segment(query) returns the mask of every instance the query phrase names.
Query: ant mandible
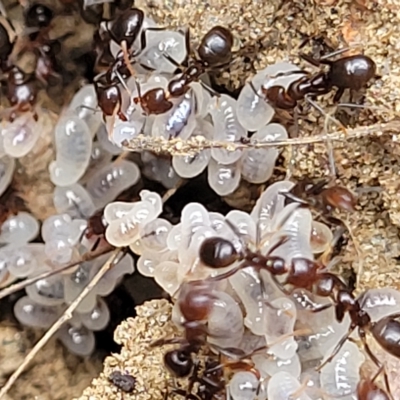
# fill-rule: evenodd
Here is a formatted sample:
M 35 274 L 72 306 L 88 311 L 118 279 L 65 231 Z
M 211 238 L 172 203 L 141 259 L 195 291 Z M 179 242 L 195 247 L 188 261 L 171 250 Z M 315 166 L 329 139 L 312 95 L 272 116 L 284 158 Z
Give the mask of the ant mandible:
M 215 26 L 204 35 L 196 52 L 197 54 L 189 64 L 185 70 L 175 78 L 171 79 L 167 86 L 166 90 L 159 88 L 152 89 L 141 95 L 139 84 L 138 87 L 138 96 L 134 100 L 135 104 L 140 104 L 146 115 L 157 115 L 165 113 L 173 107 L 172 98 L 177 98 L 185 94 L 190 88 L 190 83 L 198 80 L 202 74 L 215 68 L 228 64 L 232 59 L 233 35 L 228 29 L 221 26 Z M 190 51 L 190 44 L 189 29 L 185 34 L 186 51 L 189 57 Z M 166 54 L 164 56 L 172 63 L 178 67 L 182 67 L 174 60 Z
M 365 86 L 372 78 L 376 76 L 376 64 L 370 57 L 361 54 L 345 57 L 333 61 L 322 58 L 318 60 L 305 54 L 300 54 L 302 58 L 313 65 L 318 66 L 324 64 L 329 66 L 328 72 L 320 72 L 316 74 L 303 76 L 291 83 L 287 89 L 281 86 L 262 87 L 261 91 L 267 101 L 277 108 L 286 109 L 292 109 L 296 107 L 298 102 L 311 97 L 315 97 L 329 93 L 336 87 L 337 91 L 334 97 L 334 103 L 338 102 L 346 89 L 355 90 L 359 90 Z M 299 71 L 301 73 L 306 73 Z

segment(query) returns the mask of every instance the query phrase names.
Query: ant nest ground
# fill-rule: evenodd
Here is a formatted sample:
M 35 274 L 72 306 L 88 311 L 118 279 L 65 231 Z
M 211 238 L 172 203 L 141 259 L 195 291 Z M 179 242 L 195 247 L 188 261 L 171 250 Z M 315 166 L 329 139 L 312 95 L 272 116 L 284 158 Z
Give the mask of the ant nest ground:
M 346 215 L 346 222 L 354 236 L 342 248 L 341 272 L 345 275 L 354 270 L 357 274 L 359 291 L 370 288 L 392 287 L 400 291 L 400 269 L 398 262 L 400 255 L 400 200 L 399 196 L 400 152 L 398 147 L 400 122 L 400 2 L 383 0 L 313 1 L 230 1 L 226 0 L 194 1 L 139 1 L 134 4 L 160 25 L 175 29 L 190 26 L 192 39 L 196 42 L 215 25 L 229 26 L 237 42 L 238 57 L 215 83 L 221 90 L 237 94 L 242 85 L 259 70 L 280 60 L 292 62 L 308 70 L 313 69 L 298 57 L 299 48 L 308 37 L 314 39 L 304 45 L 303 50 L 318 57 L 334 49 L 350 46 L 347 55 L 363 52 L 374 60 L 380 76 L 366 92 L 362 102 L 370 108 L 336 110 L 329 94 L 319 102 L 327 113 L 332 113 L 348 127 L 345 133 L 312 109 L 305 106 L 299 116 L 297 129 L 291 115 L 283 111 L 276 118 L 293 126 L 291 137 L 297 134 L 301 138 L 336 133 L 336 140 L 332 140 L 338 182 L 358 194 L 357 211 Z M 137 317 L 123 322 L 115 332 L 115 341 L 123 346 L 121 352 L 108 357 L 104 364 L 104 370 L 83 393 L 79 400 L 114 399 L 128 400 L 163 399 L 166 388 L 173 386 L 163 363 L 163 356 L 169 347 L 149 347 L 150 342 L 164 337 L 179 336 L 179 332 L 171 320 L 172 307 L 166 300 L 154 300 L 137 307 Z M 50 135 L 43 128 L 38 153 L 32 152 L 26 157 L 19 160 L 20 171 L 14 178 L 13 186 L 25 201 L 28 209 L 41 221 L 54 213 L 52 198 L 53 189 L 47 167 L 55 155 Z M 72 373 L 87 381 L 87 372 L 81 363 L 74 371 L 75 356 L 65 356 L 53 340 L 35 362 L 27 377 L 37 392 L 18 384 L 9 394 L 12 399 L 34 398 L 46 399 L 42 382 L 36 385 L 32 375 L 37 373 L 37 377 L 66 375 L 67 385 L 72 386 Z M 292 149 L 286 146 L 271 181 L 282 180 L 286 171 L 290 170 L 293 178 L 330 176 L 326 143 L 294 144 Z M 223 198 L 232 207 L 247 211 L 252 209 L 262 189 L 242 180 L 235 192 Z M 2 343 L 10 343 L 15 363 L 8 371 L 1 371 L 1 379 L 10 374 L 20 362 L 26 346 L 30 346 L 33 340 L 14 343 L 19 333 L 11 327 L 0 326 Z M 390 374 L 393 395 L 400 392 L 395 377 L 400 368 L 398 362 L 374 346 L 375 342 L 370 345 L 380 360 L 388 360 L 392 367 Z M 55 361 L 48 370 L 46 360 L 66 360 L 71 360 L 61 367 Z M 73 18 L 68 17 L 68 24 L 80 33 L 86 30 L 74 24 Z M 171 144 L 160 141 L 159 150 L 171 151 Z M 182 149 L 184 145 L 178 140 L 172 145 L 177 149 Z M 51 399 L 63 399 L 63 394 L 53 393 Z M 292 166 L 287 165 L 292 150 L 294 155 Z M 52 127 L 57 116 L 49 113 Z M 186 381 L 182 379 L 181 387 L 185 389 Z M 51 101 L 45 99 L 43 104 L 50 105 Z M 58 113 L 58 107 L 48 107 Z M 67 39 L 73 44 L 76 37 Z M 74 83 L 72 92 L 79 86 Z M 55 387 L 61 384 L 58 378 Z M 75 387 L 72 396 L 77 396 Z

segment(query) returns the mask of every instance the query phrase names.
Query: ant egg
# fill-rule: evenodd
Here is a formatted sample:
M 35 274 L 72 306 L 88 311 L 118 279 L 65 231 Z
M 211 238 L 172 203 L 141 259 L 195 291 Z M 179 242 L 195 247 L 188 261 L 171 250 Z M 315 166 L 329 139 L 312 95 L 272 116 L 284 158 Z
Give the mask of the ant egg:
M 138 62 L 151 70 L 154 70 L 158 72 L 168 73 L 172 74 L 176 69 L 176 65 L 170 62 L 165 55 L 166 54 L 177 63 L 179 64 L 183 62 L 186 56 L 185 36 L 181 33 L 167 30 L 155 31 L 150 30 L 145 33 L 147 40 L 147 46 L 138 58 Z
M 119 121 L 115 123 L 113 130 L 110 136 L 112 141 L 116 146 L 121 147 L 124 141 L 129 141 L 134 138 L 138 136 L 143 131 L 144 120 L 140 119 L 130 121 Z
M 265 318 L 265 333 L 267 344 L 281 339 L 281 336 L 293 333 L 297 315 L 295 304 L 290 299 L 283 297 L 271 301 L 271 306 L 266 305 Z M 298 346 L 293 336 L 280 341 L 280 342 L 270 347 L 269 352 L 275 356 L 284 360 L 292 358 L 296 353 Z
M 163 207 L 163 201 L 161 197 L 157 192 L 153 192 L 148 190 L 142 190 L 139 194 L 140 197 L 143 202 L 147 202 L 151 204 L 153 207 L 157 216 L 162 213 Z
M 89 163 L 82 178 L 78 181 L 83 185 L 90 180 L 95 172 L 99 169 L 106 165 L 110 164 L 112 159 L 112 155 L 103 149 L 98 142 L 93 142 L 91 154 L 90 158 Z
M 268 187 L 261 195 L 257 201 L 255 206 L 250 214 L 254 221 L 257 223 L 260 234 L 260 239 L 271 232 L 271 227 L 272 219 L 283 210 L 285 202 L 285 197 L 280 194 L 280 192 L 286 192 L 291 190 L 295 184 L 290 181 L 280 181 L 268 186 Z
M 297 379 L 289 373 L 284 371 L 280 371 L 272 376 L 268 383 L 267 394 L 268 399 L 279 400 L 311 400 L 309 396 L 305 392 L 305 390 Z
M 93 332 L 84 327 L 77 328 L 72 326 L 68 323 L 67 323 L 62 326 L 57 334 L 57 336 L 66 347 L 73 353 L 80 356 L 89 356 L 94 351 L 95 347 L 95 338 Z
M 270 148 L 257 148 L 244 150 L 241 173 L 243 178 L 252 183 L 262 183 L 267 181 L 272 175 L 276 161 L 280 153 L 280 151 L 276 148 L 268 147 Z M 252 144 L 263 143 L 285 139 L 288 137 L 286 129 L 281 125 L 276 123 L 272 123 L 260 129 L 249 139 Z
M 123 191 L 137 183 L 140 177 L 140 171 L 135 163 L 125 160 L 118 160 L 110 164 L 105 166 L 98 171 L 93 175 L 91 180 L 87 183 L 86 188 L 93 201 L 96 208 L 101 208 L 111 202 Z
M 184 178 L 191 178 L 196 176 L 202 173 L 205 169 L 209 163 L 211 155 L 211 149 L 205 149 L 194 155 L 177 155 L 173 156 L 172 160 L 172 164 L 174 169 L 178 175 Z M 194 137 L 201 136 L 207 139 L 212 140 L 214 132 L 214 127 L 209 121 L 197 119 L 196 126 L 191 136 Z
M 349 341 L 346 341 L 333 360 L 323 367 L 320 374 L 321 388 L 330 396 L 334 398 L 339 397 L 348 400 L 354 399 L 353 394 L 356 390 L 360 377 L 359 370 L 365 358 L 356 344 Z M 332 354 L 329 350 L 326 354 Z
M 178 279 L 178 271 L 180 267 L 178 263 L 170 261 L 163 261 L 157 265 L 154 269 L 154 279 L 163 289 L 165 291 L 171 296 L 175 295 L 178 291 L 181 283 Z
M 27 296 L 24 296 L 17 301 L 14 306 L 14 314 L 17 319 L 21 324 L 32 327 L 37 328 L 47 329 L 51 327 L 61 315 L 62 309 L 59 307 L 44 306 L 35 302 Z
M 6 155 L 0 158 L 0 195 L 3 194 L 8 187 L 12 180 L 13 175 L 15 168 L 15 159 L 10 157 Z
M 237 118 L 236 111 L 236 100 L 229 96 L 223 94 L 218 97 L 214 97 L 209 109 L 210 115 L 211 115 L 214 127 L 214 140 L 222 142 L 238 142 L 242 138 L 247 138 L 247 131 L 242 127 Z M 227 164 L 229 165 L 239 160 L 242 154 L 242 150 L 229 151 L 225 149 L 212 148 L 211 152 L 213 159 L 222 164 Z
M 170 189 L 175 188 L 180 180 L 180 178 L 174 170 L 171 164 L 171 160 L 167 158 L 158 157 L 148 152 L 142 152 L 141 157 L 144 164 L 144 167 L 142 171 L 144 175 L 150 179 L 161 183 L 165 188 Z
M 177 224 L 178 225 L 173 226 L 167 237 L 167 243 L 169 250 L 173 251 L 178 249 L 180 245 L 182 238 L 182 232 L 181 223 Z
M 218 195 L 222 196 L 226 196 L 234 192 L 238 188 L 240 181 L 240 162 L 237 162 L 227 165 L 219 163 L 213 159 L 211 159 L 208 168 L 208 182 L 210 186 Z
M 102 123 L 97 131 L 96 136 L 98 142 L 103 149 L 112 155 L 117 155 L 121 154 L 123 150 L 118 146 L 112 143 L 109 139 L 106 124 Z
M 84 121 L 89 129 L 92 137 L 99 128 L 102 123 L 101 114 L 98 109 L 97 97 L 94 85 L 89 84 L 84 86 L 75 94 L 70 103 L 68 107 L 68 111 L 72 114 L 77 116 L 78 119 Z
M 86 189 L 82 187 L 79 183 L 76 183 L 71 185 L 62 187 L 56 186 L 53 195 L 53 203 L 55 208 L 58 213 L 63 214 L 63 213 L 67 214 L 73 218 L 89 218 L 94 213 L 96 209 L 90 196 Z
M 64 284 L 63 279 L 60 275 L 56 275 L 43 279 L 39 280 L 33 284 L 26 287 L 26 292 L 30 299 L 34 301 L 39 304 L 47 306 L 56 306 L 64 304 Z
M 312 224 L 311 240 L 310 242 L 312 250 L 314 254 L 322 253 L 327 250 L 332 242 L 333 238 L 333 234 L 331 230 L 327 225 L 317 221 L 313 221 Z
M 65 294 L 64 297 L 65 303 L 70 304 L 77 298 L 88 284 L 91 278 L 90 274 L 90 270 L 94 262 L 87 262 L 80 265 L 71 275 L 64 276 L 64 290 Z M 91 311 L 95 308 L 96 304 L 96 295 L 94 291 L 91 291 L 79 304 L 76 309 L 77 312 L 82 313 L 87 313 Z
M 252 356 L 255 367 L 260 373 L 263 378 L 272 376 L 277 373 L 283 371 L 288 373 L 296 378 L 300 378 L 301 369 L 301 365 L 300 360 L 298 355 L 296 354 L 291 358 L 285 360 L 275 357 L 271 358 L 269 354 L 256 354 Z
M 238 304 L 231 296 L 224 292 L 220 291 L 214 291 L 213 293 L 216 298 L 213 302 L 213 305 L 207 320 L 207 324 L 209 335 L 208 342 L 222 347 L 237 347 L 241 342 L 244 333 L 243 316 L 240 308 Z
M 106 230 L 105 236 L 107 241 L 112 245 L 117 247 L 128 246 L 135 241 L 139 233 L 140 226 L 149 222 L 156 218 L 154 207 L 150 203 L 142 202 L 137 202 L 129 213 L 121 219 L 117 220 L 111 221 Z
M 152 129 L 152 137 L 161 137 L 168 139 L 180 138 L 184 140 L 188 139 L 193 132 L 196 126 L 196 117 L 195 113 L 196 107 L 196 100 L 193 92 L 190 90 L 180 98 L 175 101 L 172 109 L 162 114 L 155 117 Z
M 135 271 L 134 262 L 132 255 L 126 254 L 112 269 L 108 270 L 105 274 L 100 280 L 93 290 L 96 294 L 100 296 L 105 297 L 112 293 L 112 292 L 121 279 L 125 274 L 131 274 Z M 94 261 L 94 265 L 91 267 L 90 276 L 93 277 L 104 264 L 108 258 L 108 255 L 104 255 L 103 257 L 100 257 Z
M 167 249 L 167 239 L 168 235 L 172 228 L 172 224 L 168 221 L 162 218 L 158 218 L 150 222 L 140 228 L 140 236 L 143 246 L 149 250 L 156 252 L 161 252 Z
M 108 324 L 110 320 L 110 312 L 108 307 L 106 303 L 103 299 L 98 299 L 95 307 L 90 311 L 86 313 L 80 313 L 79 316 L 81 320 L 83 325 L 88 329 L 92 331 L 99 331 L 105 329 Z
M 15 277 L 24 278 L 36 272 L 40 262 L 45 260 L 44 245 L 41 243 L 28 243 L 16 248 L 15 245 L 5 246 L 0 249 L 0 254 L 4 262 L 7 263 L 9 272 Z
M 154 277 L 155 272 L 155 268 L 156 268 L 160 260 L 160 256 L 159 254 L 144 250 L 138 260 L 137 265 L 138 270 L 143 276 L 150 277 Z
M 103 212 L 103 216 L 106 222 L 109 223 L 122 219 L 128 214 L 131 212 L 135 205 L 135 203 L 127 202 L 122 202 L 116 201 L 118 202 L 113 202 L 106 205 Z
M 68 186 L 78 181 L 83 175 L 89 163 L 92 149 L 92 138 L 89 129 L 83 121 L 76 117 L 70 116 L 60 118 L 56 126 L 55 134 L 56 160 L 50 163 L 49 169 L 51 181 L 56 185 L 61 186 Z
M 229 382 L 229 393 L 230 397 L 234 400 L 255 400 L 257 396 L 257 390 L 259 382 L 256 376 L 252 372 L 242 371 L 234 374 Z M 271 397 L 272 400 L 276 398 Z
M 38 140 L 41 132 L 41 124 L 36 122 L 33 118 L 33 116 L 27 113 L 19 117 L 11 123 L 7 123 L 2 130 L 4 152 L 12 157 L 17 158 L 23 157 L 31 151 Z
M 195 95 L 196 109 L 196 114 L 198 119 L 205 122 L 203 118 L 207 116 L 209 112 L 209 105 L 212 101 L 212 97 L 210 93 L 201 83 L 197 82 L 191 82 L 190 86 Z
M 9 243 L 15 245 L 21 245 L 27 243 L 36 238 L 39 232 L 39 224 L 35 217 L 31 213 L 21 211 L 17 213 L 19 214 L 9 216 L 5 222 L 1 225 L 0 236 L 0 243 L 4 244 Z
M 239 271 L 229 278 L 229 281 L 238 297 L 240 298 L 246 312 L 244 320 L 244 324 L 253 334 L 262 336 L 265 335 L 265 310 L 264 301 L 268 299 L 262 295 L 260 277 L 252 267 L 248 267 Z
M 273 107 L 266 102 L 262 97 L 262 94 L 258 93 L 261 86 L 263 78 L 257 74 L 252 80 L 252 84 L 248 83 L 242 88 L 237 101 L 237 115 L 239 123 L 248 131 L 257 131 L 271 121 L 272 118 L 275 112 Z M 257 93 L 253 90 L 256 89 Z
M 245 212 L 237 210 L 231 210 L 226 216 L 226 220 L 230 222 L 235 227 L 237 231 L 240 235 L 240 239 L 246 243 L 252 243 L 256 237 L 256 233 L 257 229 L 256 224 L 251 218 L 249 214 Z
M 373 323 L 380 319 L 396 313 L 400 313 L 400 292 L 397 290 L 389 288 L 383 288 L 379 289 L 370 289 L 363 294 L 360 300 L 362 305 L 362 309 L 368 313 Z
M 279 238 L 283 236 L 287 237 L 289 239 L 272 252 L 274 256 L 282 257 L 289 264 L 293 258 L 303 258 L 309 260 L 313 260 L 313 254 L 311 250 L 310 240 L 311 234 L 312 215 L 309 209 L 298 207 L 297 203 L 291 203 L 284 208 L 281 213 L 279 213 L 275 220 L 274 226 L 276 233 L 271 240 L 271 244 L 275 243 L 274 238 Z
M 204 206 L 199 203 L 194 203 L 194 202 L 186 205 L 183 209 L 181 215 L 181 236 L 180 241 L 179 248 L 186 249 L 189 247 L 192 237 L 197 230 L 201 228 L 206 226 L 210 226 L 210 220 L 208 212 Z

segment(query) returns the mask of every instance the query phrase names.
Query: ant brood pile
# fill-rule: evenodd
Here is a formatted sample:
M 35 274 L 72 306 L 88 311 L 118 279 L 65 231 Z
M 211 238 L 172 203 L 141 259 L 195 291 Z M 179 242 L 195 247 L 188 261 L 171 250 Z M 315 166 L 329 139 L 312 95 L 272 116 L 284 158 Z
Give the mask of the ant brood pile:
M 180 223 L 174 226 L 160 216 L 161 200 L 156 194 L 144 193 L 141 201 L 130 203 L 117 202 L 108 204 L 104 209 L 105 239 L 114 246 L 128 246 L 139 256 L 138 269 L 143 275 L 154 277 L 158 284 L 176 300 L 172 319 L 182 328 L 182 337 L 161 339 L 152 345 L 177 344 L 176 348 L 165 352 L 165 365 L 172 375 L 197 380 L 204 383 L 204 376 L 200 378 L 195 354 L 206 343 L 226 360 L 205 370 L 204 374 L 226 371 L 217 382 L 204 384 L 207 394 L 228 391 L 232 399 L 319 399 L 325 397 L 366 400 L 375 391 L 389 400 L 390 392 L 382 379 L 382 389 L 377 386 L 377 377 L 360 378 L 360 368 L 367 356 L 379 367 L 379 375 L 385 376 L 380 362 L 369 349 L 365 338 L 368 333 L 392 356 L 400 356 L 396 338 L 400 333 L 400 323 L 396 320 L 400 311 L 400 292 L 390 289 L 369 290 L 357 298 L 343 280 L 330 271 L 330 266 L 325 264 L 336 236 L 324 224 L 314 221 L 310 209 L 294 195 L 300 188 L 289 181 L 282 181 L 271 185 L 260 197 L 252 212 L 232 211 L 225 216 L 207 210 L 198 203 L 190 203 L 183 209 Z M 336 187 L 322 189 L 320 184 L 311 204 L 324 210 L 327 214 L 335 207 L 351 211 L 355 205 L 353 196 L 344 188 Z M 348 339 L 353 330 L 361 341 L 362 349 Z M 176 388 L 176 393 L 186 396 L 190 394 Z M 312 188 L 307 188 L 311 200 Z
M 54 131 L 56 155 L 48 169 L 54 185 L 54 205 L 58 213 L 43 222 L 41 232 L 43 243 L 28 243 L 38 235 L 39 223 L 26 212 L 10 217 L 3 226 L 0 239 L 2 246 L 1 285 L 7 285 L 18 278 L 29 277 L 73 263 L 89 250 L 103 246 L 128 247 L 139 256 L 138 269 L 144 275 L 153 277 L 175 300 L 174 320 L 182 329 L 182 338 L 166 339 L 152 345 L 175 343 L 178 347 L 165 353 L 166 368 L 177 377 L 192 377 L 196 383 L 203 382 L 203 398 L 210 398 L 226 390 L 234 400 L 301 398 L 305 400 L 328 396 L 347 399 L 389 398 L 389 391 L 377 377 L 360 377 L 359 368 L 367 355 L 380 369 L 380 362 L 368 350 L 364 336 L 369 333 L 390 355 L 400 356 L 398 344 L 393 338 L 400 334 L 398 321 L 400 294 L 392 290 L 371 290 L 356 298 L 350 288 L 325 265 L 336 237 L 325 224 L 314 220 L 307 201 L 299 200 L 294 182 L 282 181 L 271 185 L 261 196 L 251 214 L 235 210 L 225 215 L 208 211 L 198 203 L 187 204 L 176 226 L 161 217 L 162 199 L 157 193 L 143 190 L 137 202 L 113 202 L 123 191 L 140 181 L 139 167 L 121 155 L 125 143 L 141 133 L 148 136 L 187 139 L 196 135 L 217 141 L 258 143 L 287 138 L 286 127 L 272 121 L 276 108 L 293 110 L 300 101 L 310 101 L 337 88 L 335 100 L 339 99 L 345 89 L 361 89 L 375 74 L 375 63 L 363 54 L 331 61 L 303 56 L 313 64 L 328 64 L 328 71 L 312 75 L 292 64 L 279 62 L 260 71 L 242 90 L 237 100 L 227 94 L 218 94 L 207 85 L 207 75 L 230 63 L 233 56 L 234 39 L 227 28 L 216 26 L 205 35 L 193 54 L 188 34 L 160 29 L 137 8 L 104 22 L 99 34 L 98 65 L 104 65 L 104 71 L 89 85 L 82 87 L 58 121 Z M 230 194 L 238 187 L 241 177 L 252 183 L 269 181 L 279 153 L 276 148 L 229 151 L 222 149 L 204 150 L 195 156 L 174 156 L 172 160 L 142 153 L 143 173 L 167 187 L 175 187 L 178 179 L 195 177 L 208 168 L 208 183 L 220 195 Z M 11 181 L 16 159 L 30 152 L 38 137 L 40 121 L 34 110 L 36 94 L 30 78 L 8 61 L 13 45 L 0 29 L 2 71 L 8 75 L 8 97 L 11 107 L 2 135 L 0 192 L 4 192 Z M 105 260 L 102 256 L 85 262 L 64 274 L 42 279 L 27 288 L 27 295 L 16 303 L 15 314 L 23 324 L 47 328 L 80 293 Z M 109 310 L 101 298 L 111 292 L 123 274 L 133 272 L 133 258 L 127 254 L 118 265 L 108 273 L 77 308 L 73 318 L 59 333 L 61 340 L 73 351 L 82 355 L 89 354 L 95 346 L 92 331 L 104 328 L 109 318 Z M 335 206 L 350 211 L 354 206 L 351 194 L 339 188 L 326 188 L 322 186 L 303 192 L 317 196 L 324 212 Z M 227 359 L 199 373 L 195 355 L 205 343 Z M 353 330 L 364 344 L 365 353 L 347 338 Z M 189 393 L 175 392 L 192 399 Z

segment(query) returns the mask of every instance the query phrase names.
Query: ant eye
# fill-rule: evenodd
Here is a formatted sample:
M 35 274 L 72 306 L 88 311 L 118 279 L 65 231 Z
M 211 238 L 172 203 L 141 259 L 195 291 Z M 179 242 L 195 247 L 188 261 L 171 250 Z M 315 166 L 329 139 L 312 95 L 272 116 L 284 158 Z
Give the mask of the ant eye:
M 203 263 L 209 267 L 214 268 L 222 268 L 228 266 L 237 260 L 238 255 L 236 250 L 231 242 L 227 240 L 220 238 L 211 238 L 205 240 L 202 245 L 200 249 L 200 258 Z

